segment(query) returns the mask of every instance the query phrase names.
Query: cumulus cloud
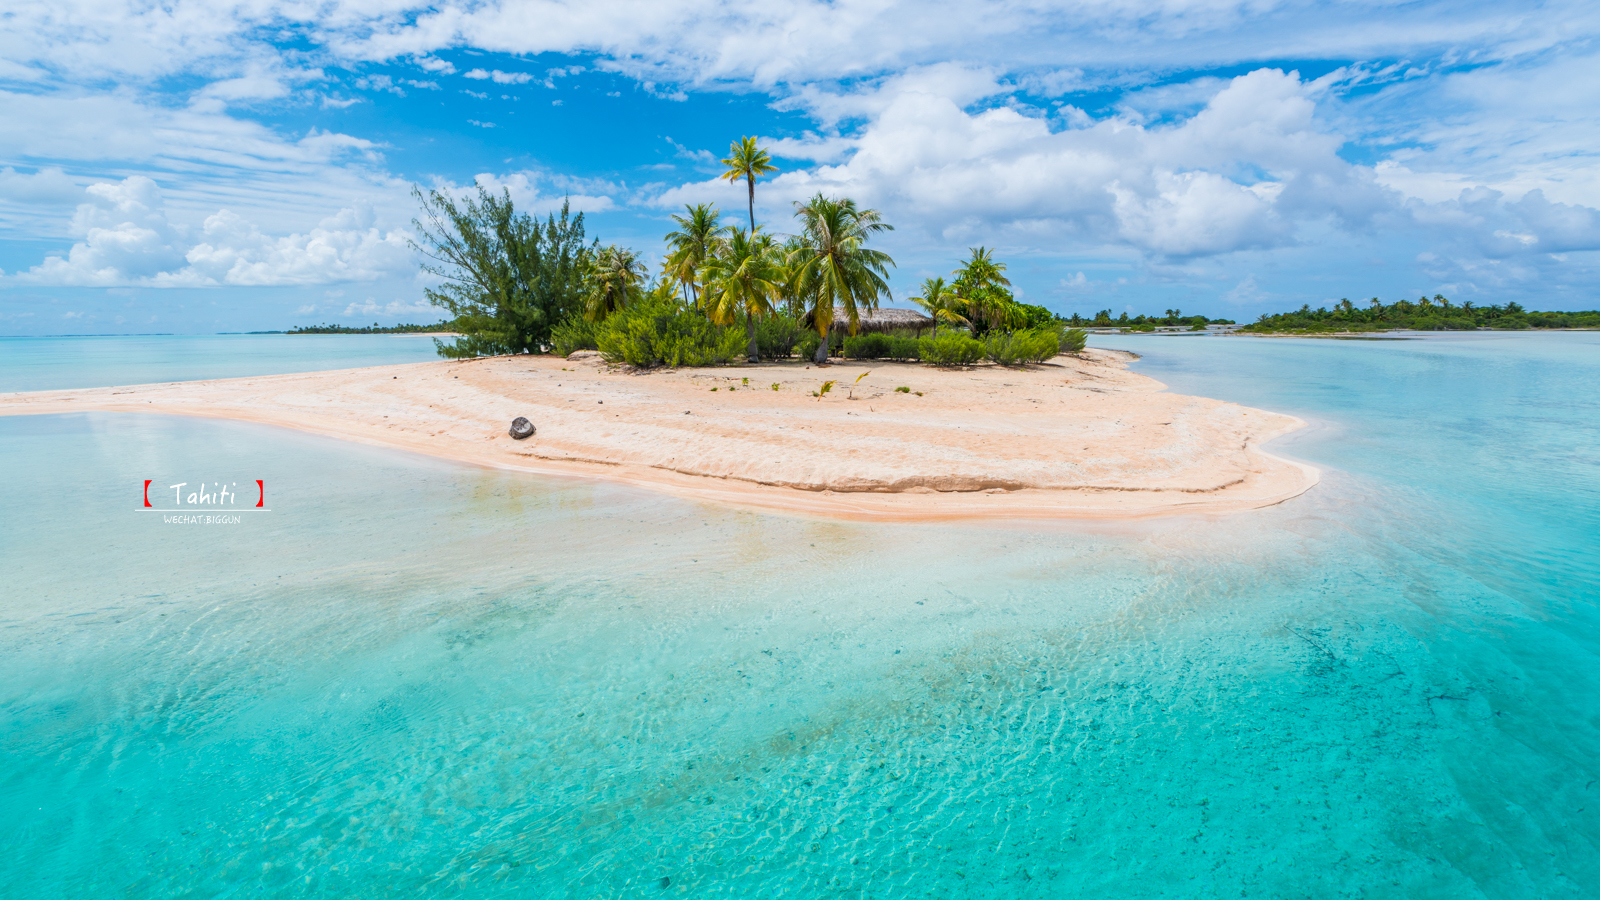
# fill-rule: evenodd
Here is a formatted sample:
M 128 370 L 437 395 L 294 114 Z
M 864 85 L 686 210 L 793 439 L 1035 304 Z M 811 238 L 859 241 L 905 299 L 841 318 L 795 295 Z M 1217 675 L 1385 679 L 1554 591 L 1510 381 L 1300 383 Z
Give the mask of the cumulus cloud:
M 1175 123 L 1149 126 L 1117 114 L 1076 128 L 1003 106 L 973 111 L 971 102 L 1010 91 L 989 72 L 942 66 L 889 81 L 878 90 L 809 98 L 830 116 L 863 115 L 867 121 L 851 138 L 834 138 L 827 152 L 850 155 L 846 161 L 777 176 L 764 191 L 769 208 L 817 192 L 850 195 L 942 238 L 960 240 L 1007 229 L 1040 237 L 1051 234 L 1095 244 L 1129 246 L 1158 257 L 1188 257 L 1274 247 L 1295 241 L 1297 224 L 1332 220 L 1357 230 L 1397 204 L 1399 197 L 1375 182 L 1371 173 L 1338 157 L 1343 138 L 1318 123 L 1312 86 L 1294 74 L 1266 68 L 1215 85 L 1200 111 Z M 695 199 L 727 199 L 727 186 L 703 182 L 663 192 L 657 202 L 673 206 Z
M 42 263 L 7 279 L 18 284 L 109 287 L 135 285 L 168 287 L 296 285 L 371 280 L 410 270 L 415 266 L 403 231 L 380 232 L 373 224 L 371 210 L 346 209 L 303 234 L 266 235 L 254 224 L 225 209 L 208 216 L 195 230 L 169 221 L 158 185 L 146 176 L 132 176 L 118 183 L 96 183 L 86 189 L 88 200 L 78 206 L 71 229 L 79 239 L 64 255 L 48 256 Z
M 482 173 L 475 176 L 473 185 L 463 186 L 444 181 L 438 182 L 436 188 L 463 197 L 470 196 L 477 187 L 495 194 L 507 191 L 517 209 L 537 215 L 559 210 L 566 202 L 574 212 L 602 212 L 618 208 L 611 194 L 624 191 L 622 186 L 600 180 L 575 178 L 530 171 L 522 171 L 506 174 Z M 548 189 L 540 189 L 543 183 Z

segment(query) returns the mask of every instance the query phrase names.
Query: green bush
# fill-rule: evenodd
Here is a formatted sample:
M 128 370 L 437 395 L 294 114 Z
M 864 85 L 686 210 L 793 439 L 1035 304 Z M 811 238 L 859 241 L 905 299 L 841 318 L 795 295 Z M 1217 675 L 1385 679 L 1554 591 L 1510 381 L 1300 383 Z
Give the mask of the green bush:
M 963 333 L 948 332 L 937 336 L 919 340 L 918 355 L 921 360 L 939 366 L 950 366 L 969 365 L 976 362 L 984 356 L 985 349 L 982 343 Z
M 985 356 L 1000 365 L 1014 365 L 1020 363 L 1038 363 L 1054 357 L 1060 350 L 1060 336 L 1054 329 L 1029 329 L 1012 332 L 991 333 L 983 342 Z
M 775 359 L 788 358 L 794 355 L 796 346 L 803 338 L 805 332 L 797 320 L 783 315 L 776 315 L 757 321 L 757 342 L 760 356 L 765 359 Z M 816 343 L 812 343 L 812 350 L 814 353 Z
M 746 337 L 741 328 L 719 326 L 709 321 L 698 311 L 665 301 L 636 303 L 613 313 L 595 327 L 597 348 L 608 362 L 624 363 L 643 368 L 658 366 L 699 366 L 722 365 L 743 356 L 746 348 Z
M 552 350 L 558 355 L 565 357 L 578 350 L 597 350 L 596 333 L 596 324 L 588 321 L 580 316 L 574 316 L 552 328 Z
M 806 331 L 800 335 L 795 352 L 802 359 L 808 361 L 813 360 L 820 343 L 820 337 L 815 331 Z
M 1065 353 L 1075 353 L 1080 352 L 1085 348 L 1088 334 L 1084 329 L 1072 328 L 1060 332 L 1059 351 Z
M 919 358 L 919 340 L 913 337 L 897 336 L 890 336 L 889 341 L 889 349 L 885 356 L 894 361 L 904 362 Z
M 891 340 L 887 335 L 876 333 L 869 333 L 846 337 L 843 346 L 843 356 L 854 359 L 876 359 L 888 356 L 891 348 Z

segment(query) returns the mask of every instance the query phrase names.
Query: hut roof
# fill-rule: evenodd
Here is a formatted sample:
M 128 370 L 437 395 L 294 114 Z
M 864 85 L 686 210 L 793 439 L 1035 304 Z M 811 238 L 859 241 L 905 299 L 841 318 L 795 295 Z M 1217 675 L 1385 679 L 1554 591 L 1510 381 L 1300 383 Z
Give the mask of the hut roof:
M 932 327 L 933 322 L 932 318 L 914 310 L 904 309 L 885 308 L 871 310 L 858 308 L 858 317 L 861 332 L 883 332 L 899 329 L 920 329 Z M 831 330 L 849 330 L 849 320 L 846 310 L 842 307 L 834 307 Z M 803 320 L 808 326 L 813 320 L 809 312 Z

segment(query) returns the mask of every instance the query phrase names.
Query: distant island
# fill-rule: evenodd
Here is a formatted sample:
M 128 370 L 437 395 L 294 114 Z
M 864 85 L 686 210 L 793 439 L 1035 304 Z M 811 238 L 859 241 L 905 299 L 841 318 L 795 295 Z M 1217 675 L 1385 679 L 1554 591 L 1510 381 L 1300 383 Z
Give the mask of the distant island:
M 438 323 L 422 325 L 416 324 L 404 324 L 392 326 L 381 326 L 375 322 L 372 326 L 355 327 L 336 324 L 331 325 L 303 326 L 279 333 L 298 335 L 317 334 L 400 334 L 451 333 L 453 323 L 449 321 L 442 321 Z
M 1258 321 L 1241 328 L 1240 332 L 1309 334 L 1322 333 L 1377 332 L 1399 329 L 1426 331 L 1468 331 L 1480 329 L 1513 330 L 1542 329 L 1600 329 L 1600 311 L 1548 312 L 1528 311 L 1514 301 L 1504 305 L 1476 306 L 1470 300 L 1456 305 L 1437 293 L 1433 298 L 1421 297 L 1416 301 L 1402 300 L 1385 305 L 1375 297 L 1363 308 L 1344 298 L 1332 308 L 1320 307 L 1314 310 L 1305 304 L 1297 311 L 1261 316 Z

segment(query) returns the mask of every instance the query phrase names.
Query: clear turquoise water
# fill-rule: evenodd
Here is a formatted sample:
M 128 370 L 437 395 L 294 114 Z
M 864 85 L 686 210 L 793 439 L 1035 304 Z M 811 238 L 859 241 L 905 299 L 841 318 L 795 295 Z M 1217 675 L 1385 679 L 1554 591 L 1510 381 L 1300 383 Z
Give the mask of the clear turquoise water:
M 414 335 L 280 335 L 251 335 L 0 337 L 0 393 L 238 377 L 417 362 L 438 359 L 433 338 Z
M 1275 447 L 1325 468 L 1323 485 L 1296 501 L 1256 514 L 1117 525 L 871 525 L 757 515 L 592 482 L 512 477 L 248 425 L 114 414 L 0 419 L 0 564 L 0 829 L 6 897 L 1240 897 L 1591 897 L 1600 889 L 1600 340 L 1589 334 L 1373 343 L 1128 337 L 1144 371 L 1180 389 L 1296 413 L 1314 425 Z M 267 479 L 274 511 L 228 527 L 161 526 L 136 509 L 142 479 Z

